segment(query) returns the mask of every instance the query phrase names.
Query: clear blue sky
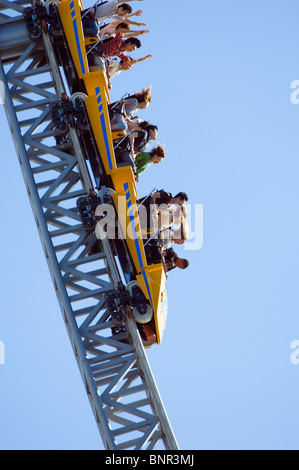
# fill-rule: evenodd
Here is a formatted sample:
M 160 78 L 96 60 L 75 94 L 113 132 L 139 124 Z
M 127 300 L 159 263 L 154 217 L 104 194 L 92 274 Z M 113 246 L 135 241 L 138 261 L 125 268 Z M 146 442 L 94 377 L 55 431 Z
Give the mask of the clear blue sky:
M 299 449 L 299 366 L 291 365 L 291 341 L 299 340 L 298 257 L 299 252 L 298 183 L 299 159 L 299 106 L 291 103 L 291 82 L 299 79 L 298 21 L 299 6 L 296 0 L 226 0 L 192 0 L 185 2 L 174 0 L 131 2 L 134 9 L 144 9 L 143 19 L 151 33 L 141 38 L 143 46 L 134 56 L 139 57 L 152 53 L 155 58 L 138 65 L 114 79 L 111 100 L 152 84 L 153 102 L 141 115 L 159 126 L 159 141 L 166 145 L 167 156 L 162 164 L 149 169 L 140 179 L 139 194 L 146 194 L 155 186 L 174 192 L 183 190 L 188 192 L 190 202 L 204 206 L 204 242 L 201 250 L 190 252 L 179 248 L 178 253 L 189 258 L 191 267 L 185 271 L 173 271 L 168 279 L 169 313 L 163 344 L 147 352 L 167 412 L 181 449 Z M 2 170 L 0 174 L 2 200 L 0 340 L 5 343 L 6 365 L 0 365 L 0 449 L 101 449 L 102 445 L 69 342 L 40 243 L 4 113 L 1 107 Z

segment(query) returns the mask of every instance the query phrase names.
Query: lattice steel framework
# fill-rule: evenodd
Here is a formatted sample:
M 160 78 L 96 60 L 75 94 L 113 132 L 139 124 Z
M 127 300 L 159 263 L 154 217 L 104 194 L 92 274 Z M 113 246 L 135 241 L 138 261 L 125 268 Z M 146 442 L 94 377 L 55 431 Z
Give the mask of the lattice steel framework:
M 112 325 L 106 302 L 105 292 L 115 288 L 121 279 L 121 275 L 116 258 L 107 242 L 100 243 L 93 234 L 88 234 L 83 230 L 75 201 L 81 196 L 85 196 L 94 185 L 79 143 L 75 129 L 70 129 L 70 143 L 56 144 L 49 105 L 58 99 L 65 90 L 61 72 L 57 66 L 49 37 L 44 32 L 41 41 L 33 42 L 29 40 L 22 14 L 23 8 L 31 4 L 22 0 L 14 2 L 0 0 L 0 76 L 5 88 L 5 108 L 28 193 L 57 296 L 74 352 L 105 448 L 112 450 L 135 449 L 157 449 L 176 450 L 178 446 L 169 422 L 156 385 L 137 329 L 133 319 L 127 318 L 125 331 L 112 335 Z

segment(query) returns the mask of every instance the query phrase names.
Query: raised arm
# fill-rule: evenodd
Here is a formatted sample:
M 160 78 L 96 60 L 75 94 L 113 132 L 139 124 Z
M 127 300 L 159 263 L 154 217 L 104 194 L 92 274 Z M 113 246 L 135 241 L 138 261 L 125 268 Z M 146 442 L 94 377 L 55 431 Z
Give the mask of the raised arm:
M 125 17 L 122 21 L 127 24 L 128 24 L 136 26 L 146 26 L 146 23 L 135 22 L 129 19 L 127 18 L 129 17 Z
M 133 37 L 135 37 L 149 33 L 151 31 L 146 30 L 134 31 L 129 30 L 131 31 L 128 31 L 128 32 L 124 34 L 124 38 L 127 39 Z
M 126 120 L 128 127 L 129 131 L 134 130 L 138 131 L 139 129 L 138 124 L 137 124 L 129 118 L 126 118 Z
M 133 16 L 141 16 L 143 12 L 142 10 L 137 10 L 136 12 L 129 14 L 124 17 L 125 18 L 127 19 L 132 17 Z
M 140 62 L 144 61 L 150 58 L 153 58 L 154 56 L 150 54 L 151 55 L 148 55 L 142 58 L 135 60 L 136 59 L 132 59 L 131 58 L 130 63 L 133 65 Z
M 130 146 L 130 154 L 134 161 L 135 161 L 134 144 L 135 140 L 138 136 L 138 132 L 131 132 L 129 140 Z

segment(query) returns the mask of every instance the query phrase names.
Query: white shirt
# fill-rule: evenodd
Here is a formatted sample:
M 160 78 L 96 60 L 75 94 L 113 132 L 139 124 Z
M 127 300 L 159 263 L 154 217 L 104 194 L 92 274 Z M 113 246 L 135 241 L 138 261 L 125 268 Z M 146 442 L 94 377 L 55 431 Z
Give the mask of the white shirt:
M 102 20 L 115 17 L 119 18 L 116 12 L 117 9 L 120 5 L 118 0 L 110 0 L 105 3 L 101 4 L 98 5 L 96 10 L 95 13 L 95 18 L 97 19 Z
M 115 33 L 116 26 L 111 23 L 104 26 L 100 29 L 100 37 L 102 38 L 103 36 L 107 37 L 106 36 L 110 37 L 116 34 Z
M 108 66 L 109 74 L 111 79 L 120 74 L 121 70 L 121 68 L 120 63 L 116 60 L 112 59 L 108 59 Z

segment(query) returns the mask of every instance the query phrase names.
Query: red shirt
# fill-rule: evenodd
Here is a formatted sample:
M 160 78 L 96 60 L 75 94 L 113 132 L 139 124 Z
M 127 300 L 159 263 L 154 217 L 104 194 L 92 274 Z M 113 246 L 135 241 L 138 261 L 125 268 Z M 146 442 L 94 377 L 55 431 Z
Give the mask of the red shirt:
M 124 42 L 123 38 L 118 34 L 117 34 L 112 38 L 107 41 L 108 42 L 103 42 L 100 47 L 100 49 L 104 54 L 106 58 L 113 57 L 111 56 L 116 56 L 118 57 L 125 62 L 129 60 L 124 51 L 121 50 L 122 45 L 123 47 Z

